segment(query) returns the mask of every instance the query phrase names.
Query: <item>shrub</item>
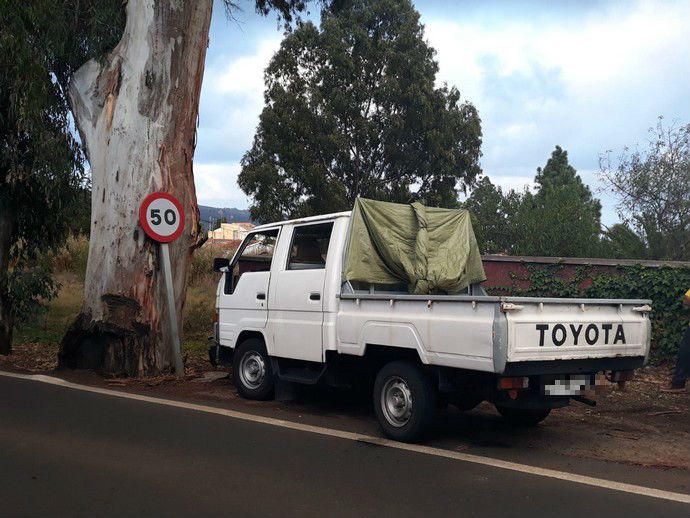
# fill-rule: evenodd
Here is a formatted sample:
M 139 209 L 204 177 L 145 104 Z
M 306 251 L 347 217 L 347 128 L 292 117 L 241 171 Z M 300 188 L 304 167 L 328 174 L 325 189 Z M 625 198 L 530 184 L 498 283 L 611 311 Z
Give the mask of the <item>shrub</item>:
M 197 286 L 211 282 L 215 283 L 218 279 L 218 273 L 213 271 L 213 259 L 217 257 L 231 258 L 241 241 L 232 241 L 227 244 L 219 245 L 209 242 L 194 252 L 190 269 L 188 281 L 188 286 Z
M 63 247 L 55 254 L 54 261 L 54 271 L 59 272 L 68 272 L 77 275 L 79 279 L 84 279 L 85 276 L 89 249 L 89 239 L 84 235 L 69 236 Z
M 204 339 L 207 335 L 211 334 L 212 326 L 212 318 L 215 302 L 215 291 L 207 289 L 201 289 L 189 288 L 187 294 L 184 311 L 183 329 L 186 339 Z

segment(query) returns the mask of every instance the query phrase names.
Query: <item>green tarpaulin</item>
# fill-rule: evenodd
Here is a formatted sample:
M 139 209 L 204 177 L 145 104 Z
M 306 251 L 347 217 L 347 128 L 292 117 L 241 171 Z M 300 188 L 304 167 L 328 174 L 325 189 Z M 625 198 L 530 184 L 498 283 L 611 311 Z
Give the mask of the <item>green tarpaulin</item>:
M 359 198 L 353 210 L 348 248 L 344 269 L 344 280 L 378 284 L 407 284 L 409 292 L 417 294 L 440 293 L 454 294 L 465 290 L 470 284 L 480 282 L 486 279 L 478 247 L 467 210 L 426 207 L 418 202 L 408 205 L 376 201 Z

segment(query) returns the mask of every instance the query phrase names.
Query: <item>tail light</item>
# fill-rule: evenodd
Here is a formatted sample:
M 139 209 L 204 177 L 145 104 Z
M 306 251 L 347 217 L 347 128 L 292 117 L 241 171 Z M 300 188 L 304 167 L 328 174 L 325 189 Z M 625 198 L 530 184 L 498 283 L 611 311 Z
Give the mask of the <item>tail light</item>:
M 528 388 L 529 384 L 529 377 L 503 377 L 498 379 L 498 389 L 503 390 L 517 390 L 524 389 Z

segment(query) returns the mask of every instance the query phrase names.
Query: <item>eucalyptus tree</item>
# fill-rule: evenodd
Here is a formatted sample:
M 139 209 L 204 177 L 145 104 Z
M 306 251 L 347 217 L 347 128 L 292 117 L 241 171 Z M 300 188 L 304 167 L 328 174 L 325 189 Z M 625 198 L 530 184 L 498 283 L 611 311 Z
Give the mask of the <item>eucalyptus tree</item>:
M 97 368 L 106 372 L 136 375 L 156 374 L 172 369 L 170 334 L 157 246 L 137 227 L 138 206 L 146 195 L 155 191 L 165 191 L 177 197 L 185 208 L 185 231 L 170 247 L 177 315 L 181 331 L 187 276 L 193 251 L 203 238 L 194 185 L 193 166 L 199 101 L 213 4 L 212 0 L 130 0 L 124 5 L 125 23 L 121 38 L 108 53 L 83 63 L 70 79 L 69 95 L 72 111 L 90 167 L 92 187 L 92 206 L 89 256 L 86 275 L 83 309 L 62 340 L 60 364 L 71 367 Z M 306 7 L 304 0 L 256 0 L 255 8 L 264 15 L 275 9 L 288 25 L 294 13 Z M 236 6 L 229 0 L 222 3 L 229 12 Z
M 48 254 L 62 244 L 82 205 L 85 179 L 82 153 L 72 131 L 67 92 L 69 79 L 76 67 L 93 56 L 99 55 L 112 46 L 121 32 L 124 19 L 120 1 L 83 0 L 77 3 L 64 0 L 3 0 L 0 4 L 0 170 L 0 354 L 10 353 L 14 326 L 18 319 L 30 317 L 39 305 L 55 295 L 58 286 L 52 276 Z
M 187 231 L 171 248 L 177 297 L 176 312 L 181 312 L 185 296 L 185 281 L 194 245 L 201 234 L 192 170 L 199 99 L 213 0 L 180 1 L 176 0 L 31 0 L 1 0 L 0 5 L 0 197 L 0 351 L 9 352 L 13 323 L 18 314 L 56 293 L 49 267 L 38 260 L 61 243 L 72 221 L 81 217 L 74 209 L 83 195 L 85 158 L 88 162 L 92 190 L 90 244 L 83 309 L 63 340 L 60 356 L 62 365 L 99 368 L 108 372 L 134 374 L 156 373 L 170 369 L 166 317 L 156 248 L 137 228 L 137 206 L 145 194 L 158 189 L 174 193 L 185 205 Z M 295 13 L 305 8 L 305 0 L 256 0 L 254 6 L 261 15 L 276 10 L 287 26 Z M 222 3 L 229 12 L 236 6 L 229 0 Z M 74 136 L 71 114 L 80 138 Z

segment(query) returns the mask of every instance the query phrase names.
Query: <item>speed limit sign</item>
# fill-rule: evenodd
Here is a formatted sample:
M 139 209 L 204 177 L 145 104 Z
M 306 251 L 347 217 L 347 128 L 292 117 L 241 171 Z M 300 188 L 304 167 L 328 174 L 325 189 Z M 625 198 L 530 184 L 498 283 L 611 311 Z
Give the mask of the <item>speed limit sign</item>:
M 139 211 L 139 222 L 145 233 L 152 239 L 160 243 L 160 251 L 163 279 L 165 286 L 170 329 L 172 355 L 175 363 L 175 371 L 178 376 L 184 376 L 184 366 L 181 358 L 179 332 L 177 317 L 169 247 L 168 243 L 172 242 L 180 236 L 184 229 L 184 211 L 180 202 L 172 195 L 162 192 L 156 192 L 147 196 L 141 204 Z
M 149 237 L 159 242 L 166 243 L 173 241 L 179 237 L 184 229 L 184 211 L 180 202 L 173 196 L 167 193 L 161 192 L 157 192 L 149 195 L 145 198 L 140 207 L 139 215 L 140 225 Z

